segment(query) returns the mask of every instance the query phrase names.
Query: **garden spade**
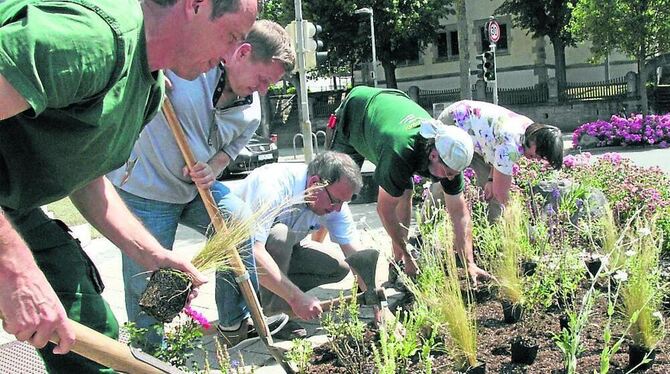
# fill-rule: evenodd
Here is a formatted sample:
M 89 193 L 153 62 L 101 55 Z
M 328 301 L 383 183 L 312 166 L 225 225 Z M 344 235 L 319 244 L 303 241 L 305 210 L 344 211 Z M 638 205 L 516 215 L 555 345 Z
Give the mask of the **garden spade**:
M 75 321 L 69 320 L 70 325 L 73 329 L 75 333 L 76 339 L 71 351 L 116 371 L 125 373 L 152 374 L 166 373 L 173 374 L 180 374 L 184 372 L 142 351 L 128 346 Z M 57 345 L 59 341 L 58 336 L 55 335 L 49 340 Z M 4 318 L 0 313 L 0 319 Z
M 275 346 L 261 308 L 260 303 L 250 280 L 249 274 L 236 248 L 231 249 L 230 264 L 241 292 L 250 310 L 251 316 L 258 334 L 270 353 L 286 372 L 291 374 L 296 373 L 297 369 L 291 366 L 285 357 L 283 348 Z M 183 129 L 177 117 L 169 98 L 165 95 L 162 110 L 165 116 L 188 168 L 192 168 L 197 162 L 188 143 Z M 214 229 L 218 232 L 227 232 L 226 224 L 219 212 L 210 190 L 198 188 L 198 191 L 212 222 Z

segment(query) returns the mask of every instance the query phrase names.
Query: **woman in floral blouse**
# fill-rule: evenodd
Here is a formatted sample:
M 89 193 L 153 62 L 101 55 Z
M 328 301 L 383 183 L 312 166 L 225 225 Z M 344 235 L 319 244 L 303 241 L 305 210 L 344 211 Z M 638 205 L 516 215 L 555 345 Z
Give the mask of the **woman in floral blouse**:
M 467 132 L 472 138 L 475 152 L 471 165 L 477 176 L 477 183 L 484 189 L 485 197 L 489 202 L 489 220 L 494 220 L 501 215 L 501 206 L 507 203 L 512 180 L 513 165 L 523 156 L 532 159 L 544 159 L 556 169 L 560 169 L 563 158 L 563 144 L 560 130 L 554 126 L 534 122 L 529 118 L 497 105 L 485 102 L 463 100 L 450 105 L 440 115 L 438 119 L 445 124 L 458 126 Z

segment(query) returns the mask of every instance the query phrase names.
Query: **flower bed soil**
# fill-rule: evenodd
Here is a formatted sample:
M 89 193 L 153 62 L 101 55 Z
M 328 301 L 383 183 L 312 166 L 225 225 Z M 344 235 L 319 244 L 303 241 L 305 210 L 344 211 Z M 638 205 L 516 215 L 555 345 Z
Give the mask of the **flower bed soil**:
M 557 308 L 540 313 L 526 314 L 522 323 L 504 324 L 501 304 L 497 299 L 492 298 L 478 303 L 476 307 L 478 330 L 478 359 L 486 364 L 486 373 L 563 373 L 563 359 L 560 351 L 552 340 L 552 336 L 560 331 L 559 318 L 563 313 Z M 606 297 L 600 297 L 582 334 L 583 352 L 578 359 L 578 373 L 592 373 L 599 370 L 600 355 L 603 345 L 602 332 L 607 320 L 606 311 Z M 515 364 L 511 362 L 511 340 L 518 335 L 535 337 L 539 347 L 536 361 L 531 365 Z M 326 344 L 315 349 L 309 373 L 347 373 L 347 369 L 338 364 L 335 353 Z M 652 368 L 644 372 L 663 374 L 670 373 L 670 355 L 668 351 L 670 344 L 670 333 L 658 346 L 658 352 Z M 628 339 L 611 359 L 610 373 L 626 373 L 628 369 Z M 433 373 L 459 373 L 453 370 L 453 362 L 448 355 L 442 352 L 433 352 Z M 366 373 L 376 373 L 373 356 L 369 354 Z M 613 323 L 614 340 L 618 338 L 617 332 L 624 330 L 619 321 Z M 421 373 L 418 363 L 414 363 L 404 372 L 409 373 Z M 373 331 L 366 333 L 366 342 L 371 345 L 377 338 Z M 670 319 L 670 314 L 666 311 L 663 316 Z

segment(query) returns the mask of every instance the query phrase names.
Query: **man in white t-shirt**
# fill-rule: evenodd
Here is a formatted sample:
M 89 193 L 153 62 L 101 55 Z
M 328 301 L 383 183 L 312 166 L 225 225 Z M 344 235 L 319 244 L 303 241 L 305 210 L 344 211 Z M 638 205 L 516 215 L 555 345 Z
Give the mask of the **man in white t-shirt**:
M 563 157 L 563 144 L 560 130 L 554 126 L 534 122 L 529 118 L 497 105 L 485 102 L 462 100 L 447 107 L 438 118 L 445 125 L 455 125 L 464 130 L 472 137 L 474 148 L 474 156 L 470 165 L 477 175 L 477 183 L 484 189 L 485 197 L 489 204 L 489 220 L 493 220 L 500 216 L 502 207 L 508 202 L 514 164 L 522 157 L 533 159 L 544 159 L 556 169 L 561 169 Z
M 342 256 L 329 250 L 324 244 L 311 240 L 307 235 L 323 226 L 329 230 L 331 240 L 339 246 L 345 257 L 359 250 L 360 246 L 354 220 L 347 204 L 363 186 L 359 166 L 346 154 L 328 151 L 318 155 L 309 165 L 299 164 L 270 164 L 254 170 L 239 184 L 232 183 L 228 185 L 232 193 L 244 200 L 252 210 L 270 209 L 275 216 L 262 219 L 263 224 L 259 225 L 252 234 L 253 251 L 258 268 L 258 274 L 261 286 L 261 299 L 265 313 L 289 312 L 301 319 L 308 320 L 318 317 L 322 312 L 318 299 L 304 292 L 321 285 L 340 281 L 348 274 L 349 268 Z M 293 321 L 275 336 L 282 338 L 293 338 L 306 336 L 306 331 Z

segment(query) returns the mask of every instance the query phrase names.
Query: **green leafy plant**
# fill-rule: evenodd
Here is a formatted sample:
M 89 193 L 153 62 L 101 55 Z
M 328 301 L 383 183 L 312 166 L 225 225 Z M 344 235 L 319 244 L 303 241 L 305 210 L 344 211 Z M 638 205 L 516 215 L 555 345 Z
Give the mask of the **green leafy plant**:
M 359 318 L 359 308 L 355 299 L 347 301 L 344 297 L 343 292 L 340 292 L 339 303 L 331 312 L 326 313 L 321 323 L 327 334 L 331 348 L 335 353 L 340 363 L 351 373 L 359 373 L 363 372 L 367 362 L 368 350 L 365 345 L 364 340 L 365 324 Z M 353 282 L 351 293 L 356 295 L 357 287 L 356 282 Z
M 422 353 L 421 359 L 424 366 L 430 366 L 430 363 L 426 363 L 432 349 L 435 348 L 434 340 L 435 336 L 435 331 L 431 329 L 428 333 L 429 337 L 424 336 L 429 325 L 428 316 L 428 311 L 419 307 L 405 314 L 403 318 L 396 319 L 385 325 L 382 325 L 379 331 L 380 338 L 379 343 L 379 349 L 374 344 L 372 347 L 375 364 L 380 373 L 386 373 L 390 374 L 401 373 L 407 373 L 412 358 L 416 356 L 418 353 Z
M 160 335 L 164 335 L 164 342 L 153 350 L 152 355 L 161 360 L 165 361 L 178 368 L 184 370 L 198 370 L 198 363 L 194 361 L 190 361 L 196 351 L 203 351 L 202 338 L 203 334 L 201 324 L 190 318 L 180 317 L 174 322 L 164 329 L 162 325 L 155 325 L 154 327 Z M 123 327 L 128 331 L 131 344 L 142 347 L 147 345 L 145 337 L 149 329 L 145 328 L 137 328 L 133 322 L 127 322 Z
M 312 344 L 309 340 L 305 339 L 294 339 L 292 342 L 292 348 L 287 352 L 286 357 L 289 360 L 295 363 L 298 369 L 299 373 L 306 373 L 309 366 L 309 361 L 312 356 L 313 352 L 313 348 Z
M 593 277 L 591 284 L 588 290 L 581 300 L 581 305 L 578 309 L 567 310 L 568 324 L 568 329 L 562 329 L 560 333 L 554 335 L 553 339 L 564 357 L 564 368 L 567 374 L 572 374 L 577 373 L 577 357 L 583 350 L 583 345 L 581 341 L 581 335 L 587 324 L 597 298 L 598 294 L 595 288 L 597 277 Z

